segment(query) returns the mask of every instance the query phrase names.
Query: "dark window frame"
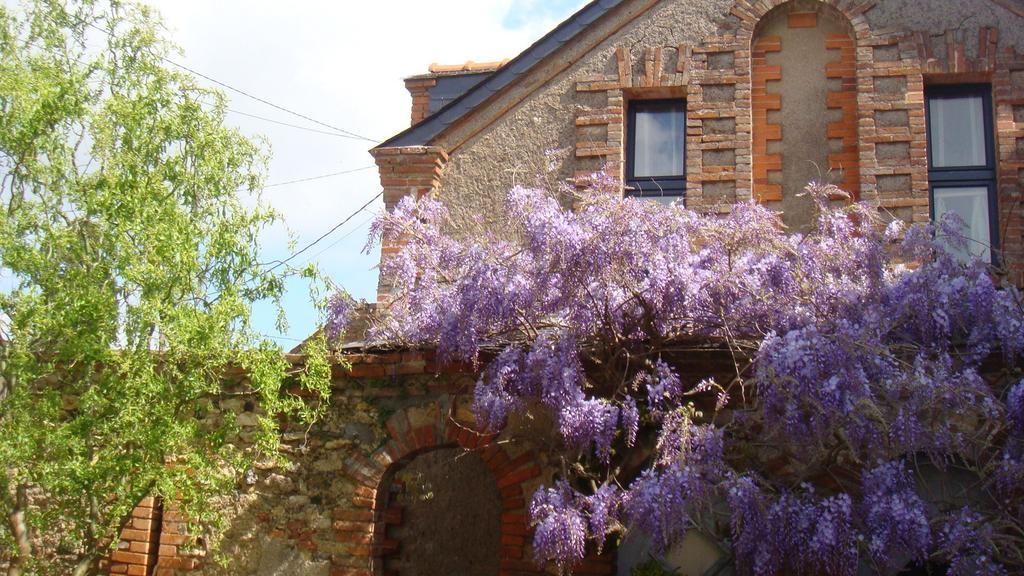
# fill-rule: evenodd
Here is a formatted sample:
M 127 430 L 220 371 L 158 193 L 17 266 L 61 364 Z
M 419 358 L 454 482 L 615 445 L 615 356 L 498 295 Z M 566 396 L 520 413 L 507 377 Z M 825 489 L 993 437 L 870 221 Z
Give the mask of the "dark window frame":
M 630 101 L 628 105 L 625 171 L 626 196 L 650 198 L 662 197 L 685 198 L 687 177 L 686 166 L 687 149 L 686 134 L 686 125 L 688 116 L 686 100 L 682 98 L 670 98 L 668 99 L 643 99 Z M 681 108 L 683 116 L 683 140 L 682 144 L 683 162 L 683 173 L 678 175 L 636 178 L 635 173 L 636 135 L 636 121 L 637 111 Z
M 997 265 L 1000 240 L 998 216 L 997 166 L 993 108 L 992 88 L 991 84 L 958 84 L 953 85 L 928 86 L 925 90 L 925 102 L 930 218 L 934 222 L 936 218 L 935 209 L 935 190 L 945 188 L 986 187 L 988 191 L 990 249 L 992 263 Z M 933 160 L 931 100 L 936 99 L 962 97 L 977 96 L 982 97 L 984 137 L 986 160 L 986 166 L 944 167 L 935 167 Z

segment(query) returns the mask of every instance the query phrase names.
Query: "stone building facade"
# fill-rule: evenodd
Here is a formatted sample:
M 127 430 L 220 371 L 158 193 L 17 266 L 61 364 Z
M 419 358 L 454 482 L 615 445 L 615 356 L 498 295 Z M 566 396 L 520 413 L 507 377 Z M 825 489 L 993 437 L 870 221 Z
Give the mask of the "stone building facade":
M 470 89 L 451 101 L 451 79 L 461 71 L 444 68 L 406 82 L 414 98 L 413 126 L 371 151 L 379 167 L 386 205 L 392 208 L 403 196 L 432 194 L 447 203 L 459 229 L 469 232 L 492 224 L 510 187 L 547 171 L 552 149 L 566 152 L 556 166 L 556 177 L 582 179 L 602 169 L 638 186 L 631 193 L 681 198 L 688 207 L 704 211 L 726 211 L 734 202 L 760 201 L 781 212 L 787 225 L 798 229 L 807 223 L 810 201 L 798 195 L 809 180 L 831 180 L 857 199 L 873 203 L 886 217 L 925 223 L 939 212 L 970 204 L 975 214 L 961 214 L 995 250 L 994 260 L 1018 286 L 1024 281 L 1024 209 L 1021 204 L 1024 156 L 1024 6 L 1014 0 L 637 0 L 594 2 L 515 59 L 487 74 L 473 68 L 460 72 L 475 77 Z M 636 146 L 637 115 L 651 102 L 674 102 L 684 114 L 679 188 L 644 189 L 645 178 L 632 178 L 631 164 L 642 160 Z M 947 106 L 961 88 L 971 97 L 979 152 L 963 173 L 951 169 L 958 159 L 944 149 L 943 117 L 963 128 L 962 117 Z M 432 91 L 446 92 L 444 105 L 430 113 Z M 930 137 L 928 111 L 937 114 Z M 384 258 L 397 247 L 384 246 Z
M 549 171 L 556 157 L 553 178 L 583 180 L 605 170 L 625 181 L 624 194 L 674 200 L 700 211 L 723 212 L 736 202 L 757 201 L 779 210 L 793 230 L 807 225 L 809 200 L 798 195 L 808 179 L 829 179 L 855 199 L 873 203 L 885 217 L 920 223 L 945 210 L 959 211 L 993 263 L 1016 284 L 1024 285 L 1024 5 L 1017 0 L 595 0 L 514 60 L 502 63 L 434 68 L 409 80 L 413 126 L 371 151 L 378 165 L 387 209 L 406 196 L 434 195 L 448 205 L 460 233 L 495 225 L 506 192 L 515 184 Z M 429 353 L 348 351 L 351 370 L 336 369 L 336 391 L 328 418 L 312 430 L 289 430 L 284 439 L 290 464 L 257 468 L 234 496 L 222 502 L 232 520 L 223 548 L 233 562 L 227 569 L 189 550 L 180 517 L 158 502 L 143 502 L 107 568 L 110 573 L 167 576 L 180 573 L 345 576 L 462 574 L 466 576 L 543 574 L 532 560 L 526 507 L 534 489 L 551 478 L 557 467 L 544 457 L 545 424 L 523 420 L 501 439 L 476 434 L 468 408 L 473 371 L 436 365 Z M 672 553 L 681 574 L 731 574 L 715 545 L 694 536 Z M 627 543 L 615 553 L 589 559 L 577 574 L 627 574 L 639 553 Z M 386 238 L 382 259 L 400 248 Z M 378 291 L 385 300 L 390 288 L 383 278 Z M 246 420 L 243 406 L 224 406 L 236 411 Z

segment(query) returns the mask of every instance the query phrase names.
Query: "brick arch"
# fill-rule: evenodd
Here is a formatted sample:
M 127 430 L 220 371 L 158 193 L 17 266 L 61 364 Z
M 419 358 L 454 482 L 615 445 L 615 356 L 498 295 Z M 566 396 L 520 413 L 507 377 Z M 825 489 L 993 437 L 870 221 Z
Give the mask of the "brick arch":
M 501 544 L 500 575 L 546 574 L 544 570 L 536 565 L 529 549 L 532 536 L 527 509 L 532 492 L 543 472 L 535 453 L 528 451 L 515 453 L 496 441 L 496 436 L 481 434 L 453 419 L 452 397 L 445 396 L 428 405 L 412 407 L 396 412 L 384 423 L 389 439 L 368 458 L 356 454 L 346 465 L 345 471 L 358 485 L 352 497 L 353 510 L 335 512 L 334 527 L 339 541 L 353 544 L 352 555 L 364 559 L 356 566 L 338 567 L 333 576 L 382 576 L 385 557 L 397 550 L 398 543 L 387 538 L 387 526 L 401 521 L 401 510 L 387 508 L 387 486 L 382 486 L 390 472 L 426 452 L 449 447 L 459 447 L 477 452 L 493 475 L 501 496 Z M 614 564 L 609 556 L 588 559 L 584 562 L 589 574 L 613 574 Z
M 768 13 L 785 4 L 794 0 L 737 0 L 730 12 L 740 20 L 739 25 L 736 30 L 737 39 L 749 45 L 755 34 L 759 23 Z M 848 19 L 858 40 L 863 40 L 869 37 L 871 32 L 865 13 L 876 4 L 876 0 L 813 0 L 817 3 L 832 7 Z

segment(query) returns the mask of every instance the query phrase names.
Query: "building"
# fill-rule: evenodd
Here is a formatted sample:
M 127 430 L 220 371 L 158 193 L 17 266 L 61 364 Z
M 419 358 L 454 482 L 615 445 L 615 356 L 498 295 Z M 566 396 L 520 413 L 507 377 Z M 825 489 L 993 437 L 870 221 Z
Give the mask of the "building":
M 781 211 L 788 226 L 806 225 L 810 203 L 796 196 L 809 180 L 826 178 L 894 218 L 923 223 L 947 211 L 955 211 L 967 222 L 978 252 L 1004 266 L 1017 285 L 1024 279 L 1021 194 L 1024 135 L 1024 34 L 1020 27 L 1024 6 L 1012 0 L 951 1 L 853 0 L 683 0 L 634 2 L 594 1 L 516 58 L 500 66 L 440 67 L 405 81 L 413 97 L 412 126 L 371 151 L 379 167 L 387 207 L 409 194 L 434 194 L 445 202 L 466 230 L 479 226 L 501 201 L 517 177 L 544 172 L 548 149 L 571 152 L 556 170 L 561 178 L 581 177 L 605 169 L 627 182 L 626 194 L 682 200 L 696 210 L 724 210 L 732 203 L 757 200 Z
M 552 150 L 563 150 L 555 167 L 557 178 L 582 178 L 606 169 L 625 181 L 623 193 L 658 200 L 678 200 L 697 210 L 724 211 L 733 203 L 755 200 L 780 210 L 790 228 L 806 227 L 809 203 L 796 195 L 808 180 L 826 178 L 893 218 L 922 223 L 950 210 L 964 218 L 980 255 L 990 258 L 1018 285 L 1024 284 L 1024 4 L 1013 0 L 596 0 L 509 62 L 439 67 L 405 81 L 412 95 L 412 126 L 371 151 L 378 165 L 387 208 L 406 196 L 435 195 L 447 204 L 465 234 L 484 227 L 518 177 L 545 172 Z M 172 574 L 198 568 L 205 574 L 280 574 L 350 576 L 457 573 L 468 576 L 543 574 L 531 558 L 526 507 L 533 489 L 550 479 L 554 466 L 526 444 L 505 444 L 473 432 L 466 391 L 474 383 L 471 370 L 438 366 L 429 352 L 353 352 L 351 370 L 336 370 L 337 404 L 314 430 L 290 430 L 284 440 L 292 462 L 284 470 L 268 463 L 227 503 L 233 519 L 224 541 L 233 566 L 223 570 L 181 549 L 180 518 L 151 501 L 137 511 L 139 520 L 112 558 L 111 573 Z M 693 537 L 674 552 L 684 574 L 729 574 L 729 563 L 713 543 Z M 587 560 L 579 574 L 627 574 L 638 555 L 626 548 Z M 246 406 L 224 404 L 219 408 L 245 414 Z M 383 278 L 378 292 L 386 299 L 390 287 Z M 399 248 L 385 244 L 382 259 Z

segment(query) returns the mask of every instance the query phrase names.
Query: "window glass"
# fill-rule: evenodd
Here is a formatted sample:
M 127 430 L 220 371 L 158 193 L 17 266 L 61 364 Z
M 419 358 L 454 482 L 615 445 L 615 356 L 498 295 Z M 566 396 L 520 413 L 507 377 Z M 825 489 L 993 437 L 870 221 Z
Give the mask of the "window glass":
M 640 197 L 647 201 L 651 201 L 662 205 L 669 206 L 673 205 L 681 199 L 679 195 L 645 195 Z
M 929 101 L 930 139 L 933 168 L 975 167 L 988 165 L 985 142 L 984 107 L 983 97 L 979 95 L 931 98 Z
M 635 143 L 633 163 L 633 178 L 680 176 L 685 173 L 684 156 L 685 134 L 685 111 L 681 102 L 672 104 L 660 103 L 649 105 L 636 103 L 635 120 Z
M 934 213 L 936 221 L 940 220 L 945 214 L 951 212 L 957 214 L 966 226 L 964 233 L 968 239 L 966 251 L 958 249 L 959 255 L 966 260 L 971 256 L 978 257 L 986 261 L 991 260 L 991 237 L 990 233 L 991 225 L 989 205 L 989 190 L 987 186 L 971 186 L 969 187 L 936 187 L 933 192 L 934 202 Z

